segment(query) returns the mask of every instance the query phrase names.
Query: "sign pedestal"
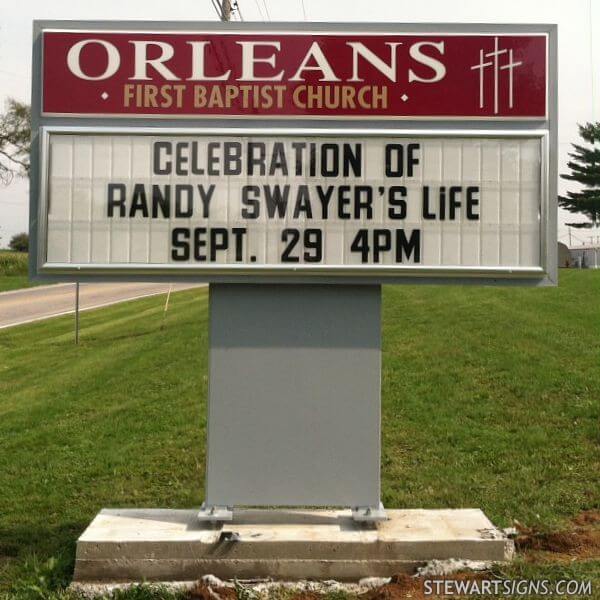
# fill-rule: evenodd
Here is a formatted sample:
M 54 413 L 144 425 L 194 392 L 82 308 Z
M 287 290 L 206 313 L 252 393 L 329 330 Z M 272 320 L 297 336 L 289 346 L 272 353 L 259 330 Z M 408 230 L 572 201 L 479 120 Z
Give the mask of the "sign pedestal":
M 206 501 L 198 518 L 211 521 L 231 520 L 233 506 L 330 506 L 351 507 L 356 521 L 384 520 L 385 514 L 380 503 L 380 452 L 381 288 L 377 285 L 276 285 L 210 284 L 210 348 Z
M 103 509 L 78 540 L 74 576 L 75 585 L 91 592 L 98 583 L 149 581 L 162 582 L 192 582 L 209 573 L 223 579 L 253 579 L 300 580 L 304 579 L 357 581 L 364 577 L 388 577 L 402 573 L 411 573 L 428 561 L 449 559 L 494 562 L 509 560 L 514 552 L 514 543 L 498 531 L 480 509 L 438 510 L 388 510 L 389 519 L 378 524 L 356 523 L 348 510 L 236 510 L 233 522 L 219 525 L 197 522 L 197 510 L 137 509 Z
M 210 357 L 206 497 L 202 511 L 102 511 L 78 542 L 75 577 L 80 580 L 173 580 L 204 575 L 347 578 L 396 573 L 423 560 L 450 558 L 500 560 L 510 557 L 510 545 L 480 511 L 390 511 L 387 520 L 380 502 L 381 283 L 447 283 L 544 286 L 556 284 L 557 120 L 556 25 L 279 23 L 269 26 L 182 22 L 144 23 L 38 21 L 34 23 L 30 211 L 30 273 L 56 281 L 202 281 L 210 283 Z M 347 507 L 345 512 L 312 511 L 305 519 L 291 510 L 232 511 L 247 506 Z M 164 49 L 164 57 L 151 61 L 146 51 L 155 44 Z M 197 56 L 202 56 L 213 81 L 207 88 Z

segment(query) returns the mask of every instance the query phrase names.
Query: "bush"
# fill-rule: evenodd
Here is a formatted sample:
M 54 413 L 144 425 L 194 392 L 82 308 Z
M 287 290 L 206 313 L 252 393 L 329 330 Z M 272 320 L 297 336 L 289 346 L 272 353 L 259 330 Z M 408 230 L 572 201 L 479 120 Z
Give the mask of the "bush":
M 11 239 L 9 243 L 9 248 L 14 251 L 19 252 L 28 252 L 29 241 L 29 237 L 27 233 L 23 232 L 24 233 L 15 234 Z

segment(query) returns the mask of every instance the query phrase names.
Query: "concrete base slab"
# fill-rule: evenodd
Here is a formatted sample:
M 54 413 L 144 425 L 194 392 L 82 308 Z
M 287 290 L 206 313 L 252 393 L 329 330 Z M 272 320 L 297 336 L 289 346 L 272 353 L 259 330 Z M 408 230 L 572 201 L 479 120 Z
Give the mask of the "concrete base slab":
M 378 523 L 356 523 L 349 510 L 235 510 L 233 521 L 216 525 L 197 520 L 198 510 L 136 509 L 103 509 L 78 540 L 74 578 L 76 582 L 178 581 L 198 579 L 209 573 L 223 579 L 269 578 L 285 580 L 304 579 L 357 580 L 364 577 L 383 577 L 414 570 L 430 560 L 451 558 L 480 561 L 505 561 L 512 557 L 513 545 L 487 518 L 480 509 L 440 510 L 387 510 L 389 520 Z

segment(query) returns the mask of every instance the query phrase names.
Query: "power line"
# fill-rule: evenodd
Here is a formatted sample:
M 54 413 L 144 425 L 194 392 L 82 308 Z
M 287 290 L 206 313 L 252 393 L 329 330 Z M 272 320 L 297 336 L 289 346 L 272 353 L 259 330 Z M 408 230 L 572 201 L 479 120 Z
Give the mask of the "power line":
M 307 19 L 307 17 L 304 0 L 301 0 L 301 3 L 303 15 L 304 21 L 308 20 Z
M 562 239 L 569 238 L 569 241 L 571 241 L 571 237 L 583 244 L 585 244 L 585 241 L 579 237 L 573 234 L 566 233 L 559 235 L 559 239 Z
M 265 10 L 266 16 L 267 14 L 267 18 L 270 22 L 272 20 L 270 14 L 266 1 L 267 0 L 262 0 Z
M 243 22 L 244 20 L 243 16 L 240 9 L 239 4 L 237 0 L 234 0 L 233 5 L 233 9 L 237 15 L 240 21 Z
M 211 2 L 215 11 L 216 12 L 219 19 L 222 20 L 223 20 L 223 15 L 221 11 L 221 8 L 218 3 L 217 0 L 211 0 Z
M 263 12 L 261 8 L 258 0 L 254 0 L 255 3 L 260 15 L 260 17 L 263 22 L 266 20 L 264 16 Z

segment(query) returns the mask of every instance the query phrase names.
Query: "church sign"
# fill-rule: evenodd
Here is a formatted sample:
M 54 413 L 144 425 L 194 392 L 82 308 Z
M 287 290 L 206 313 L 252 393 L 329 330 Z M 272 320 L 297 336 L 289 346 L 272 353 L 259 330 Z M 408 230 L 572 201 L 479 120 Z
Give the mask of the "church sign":
M 43 113 L 47 115 L 158 116 L 204 117 L 233 116 L 256 118 L 281 117 L 441 119 L 445 118 L 540 119 L 546 118 L 547 58 L 547 37 L 543 35 L 451 35 L 442 32 L 420 35 L 336 31 L 332 33 L 184 32 L 45 31 L 43 37 Z
M 229 29 L 162 24 L 156 27 L 103 24 L 79 27 L 39 26 L 33 107 L 40 161 L 34 165 L 40 193 L 35 195 L 37 249 L 35 271 L 60 277 L 190 277 L 210 281 L 260 277 L 269 280 L 304 278 L 311 281 L 449 278 L 500 280 L 518 279 L 530 285 L 555 281 L 555 148 L 554 41 L 548 28 L 463 26 L 325 27 L 312 31 L 247 26 Z

